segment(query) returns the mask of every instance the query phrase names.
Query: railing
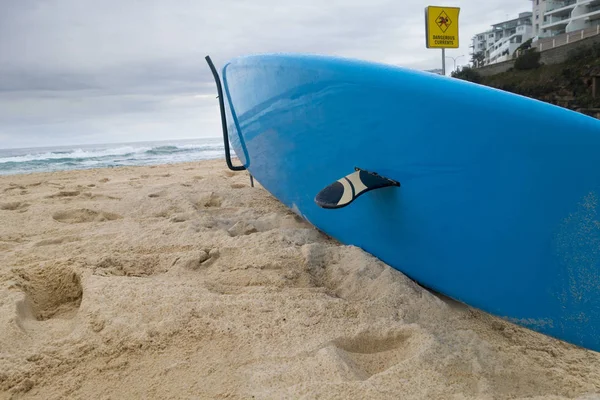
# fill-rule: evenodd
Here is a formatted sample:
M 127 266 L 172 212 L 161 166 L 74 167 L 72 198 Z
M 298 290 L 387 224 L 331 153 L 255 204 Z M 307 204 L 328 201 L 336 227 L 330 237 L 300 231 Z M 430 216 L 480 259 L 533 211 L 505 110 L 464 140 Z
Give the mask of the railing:
M 561 34 L 553 37 L 540 39 L 532 46 L 537 47 L 540 52 L 571 43 L 591 37 L 595 36 L 600 34 L 600 24 L 594 27 L 572 32 Z
M 551 16 L 539 27 L 542 29 L 548 28 L 547 27 L 559 22 L 571 19 L 571 15 L 568 15 L 560 17 Z

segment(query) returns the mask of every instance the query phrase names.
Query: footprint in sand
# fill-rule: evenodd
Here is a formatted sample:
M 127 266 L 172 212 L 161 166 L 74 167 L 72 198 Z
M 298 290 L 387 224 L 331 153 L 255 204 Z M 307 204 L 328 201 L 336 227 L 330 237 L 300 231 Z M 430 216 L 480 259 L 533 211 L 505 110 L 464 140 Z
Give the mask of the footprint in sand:
M 248 223 L 244 221 L 239 221 L 232 226 L 232 227 L 227 230 L 228 234 L 233 237 L 239 236 L 250 235 L 250 234 L 258 232 L 258 231 L 255 226 L 250 223 Z
M 0 210 L 13 211 L 25 210 L 29 205 L 28 203 L 20 202 L 9 202 L 7 203 L 1 203 L 0 206 Z
M 276 229 L 304 229 L 311 228 L 309 224 L 305 222 L 302 218 L 292 213 L 283 216 L 279 213 L 270 213 L 263 216 L 252 222 L 259 232 L 264 232 Z
M 156 255 L 128 256 L 116 254 L 102 258 L 96 264 L 94 270 L 94 275 L 107 276 L 118 276 L 141 277 L 146 277 L 167 271 L 166 265 L 162 262 L 160 257 Z
M 13 183 L 9 183 L 9 187 L 5 189 L 4 188 L 4 192 L 10 191 L 13 190 L 18 190 L 16 189 L 23 190 L 27 188 L 24 186 Z
M 189 270 L 197 270 L 201 267 L 206 267 L 210 265 L 216 261 L 219 257 L 220 253 L 218 249 L 205 249 L 198 252 L 190 252 L 178 257 L 172 262 L 172 266 L 179 267 Z
M 404 329 L 387 332 L 363 332 L 351 337 L 337 339 L 333 341 L 333 345 L 344 360 L 357 374 L 357 376 L 367 379 L 376 374 L 380 373 L 397 364 L 415 355 L 420 347 L 416 342 L 419 335 L 412 329 Z
M 213 207 L 221 207 L 223 202 L 222 197 L 218 196 L 214 192 L 205 193 L 200 195 L 194 200 L 192 200 L 193 205 L 198 209 L 208 208 Z
M 46 196 L 46 198 L 60 198 L 75 197 L 80 195 L 80 191 L 72 190 L 74 191 L 61 191 L 57 193 L 52 195 Z
M 101 211 L 97 211 L 86 209 L 75 209 L 77 210 L 72 210 L 57 212 L 53 214 L 53 219 L 59 222 L 72 224 L 77 223 L 98 222 L 102 222 L 115 220 L 123 218 L 118 214 Z
M 166 195 L 166 192 L 164 190 L 160 190 L 162 191 L 155 192 L 148 194 L 148 197 L 151 198 L 157 198 L 162 197 Z
M 83 292 L 80 277 L 71 267 L 62 265 L 49 265 L 32 267 L 15 271 L 15 276 L 16 287 L 25 293 L 25 299 L 17 304 L 17 315 L 20 320 L 30 320 L 45 321 L 53 318 L 68 319 L 74 318 L 81 303 Z
M 94 194 L 90 192 L 85 192 L 81 193 L 81 197 L 92 200 L 106 199 L 111 200 L 121 200 L 121 198 L 112 196 L 108 196 L 100 194 Z
M 54 182 L 48 182 L 47 185 L 60 190 L 62 190 L 66 187 L 63 184 Z
M 8 243 L 0 242 L 0 252 L 11 250 L 14 246 L 12 244 Z
M 75 242 L 81 240 L 79 237 L 73 236 L 64 236 L 66 237 L 61 237 L 49 239 L 42 240 L 38 242 L 37 242 L 32 246 L 38 247 L 54 245 L 60 245 L 66 243 L 70 243 Z
M 170 218 L 170 221 L 174 223 L 180 223 L 185 222 L 193 218 L 193 215 L 188 213 L 180 213 L 175 215 Z
M 231 188 L 235 189 L 239 189 L 247 187 L 248 186 L 244 184 L 240 184 L 236 183 L 237 184 L 231 184 Z

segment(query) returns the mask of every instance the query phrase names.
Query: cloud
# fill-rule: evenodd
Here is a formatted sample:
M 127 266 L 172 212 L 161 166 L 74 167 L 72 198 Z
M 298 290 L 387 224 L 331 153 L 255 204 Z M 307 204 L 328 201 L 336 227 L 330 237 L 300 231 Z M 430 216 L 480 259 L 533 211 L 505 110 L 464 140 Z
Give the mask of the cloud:
M 440 50 L 425 49 L 424 28 L 424 8 L 430 4 L 420 1 L 342 0 L 256 0 L 249 2 L 238 0 L 201 1 L 193 0 L 25 0 L 17 1 L 1 0 L 0 24 L 0 147 L 12 147 L 37 143 L 38 145 L 141 140 L 146 138 L 203 137 L 220 135 L 213 79 L 203 57 L 209 53 L 218 67 L 235 56 L 267 52 L 300 52 L 346 56 L 422 69 L 438 68 L 441 64 Z M 465 55 L 459 63 L 467 63 L 471 37 L 496 22 L 516 17 L 518 13 L 531 10 L 531 2 L 522 0 L 488 1 L 448 1 L 444 5 L 461 7 L 461 49 L 446 51 L 450 56 Z

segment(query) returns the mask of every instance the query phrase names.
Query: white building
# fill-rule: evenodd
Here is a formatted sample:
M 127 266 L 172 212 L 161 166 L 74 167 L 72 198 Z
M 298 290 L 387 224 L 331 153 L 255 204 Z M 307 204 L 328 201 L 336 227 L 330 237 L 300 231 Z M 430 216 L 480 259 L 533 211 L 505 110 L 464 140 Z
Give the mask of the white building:
M 494 32 L 491 30 L 484 32 L 478 34 L 473 37 L 473 43 L 470 47 L 474 50 L 471 51 L 475 54 L 479 52 L 483 52 L 485 54 L 487 50 L 495 41 L 494 36 L 495 38 Z
M 511 59 L 516 49 L 524 42 L 533 37 L 532 16 L 532 12 L 524 12 L 519 14 L 518 18 L 492 25 L 492 29 L 478 34 L 473 37 L 472 50 L 474 54 L 481 52 L 484 54 L 484 65 L 491 64 Z
M 572 32 L 595 27 L 600 25 L 600 0 L 533 0 L 534 28 L 534 35 L 541 38 L 555 36 L 560 34 Z
M 539 28 L 543 25 L 544 19 L 544 15 L 546 11 L 546 8 L 550 1 L 544 0 L 532 0 L 533 6 L 533 33 L 534 37 L 538 37 L 542 28 Z

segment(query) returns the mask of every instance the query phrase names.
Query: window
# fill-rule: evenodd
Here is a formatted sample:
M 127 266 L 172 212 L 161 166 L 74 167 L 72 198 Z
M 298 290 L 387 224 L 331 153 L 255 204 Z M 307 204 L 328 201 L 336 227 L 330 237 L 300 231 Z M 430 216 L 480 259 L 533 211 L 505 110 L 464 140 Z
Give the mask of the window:
M 538 20 L 539 18 L 539 14 L 536 13 L 536 15 L 535 19 Z
M 539 5 L 539 0 L 536 0 L 536 5 Z

